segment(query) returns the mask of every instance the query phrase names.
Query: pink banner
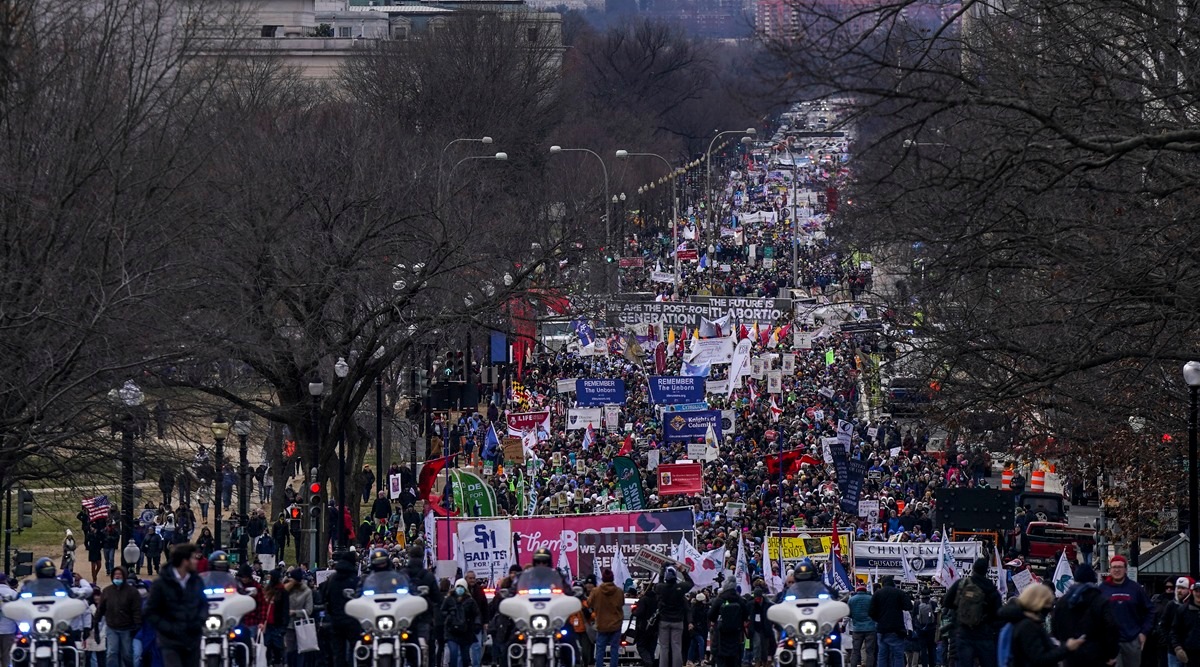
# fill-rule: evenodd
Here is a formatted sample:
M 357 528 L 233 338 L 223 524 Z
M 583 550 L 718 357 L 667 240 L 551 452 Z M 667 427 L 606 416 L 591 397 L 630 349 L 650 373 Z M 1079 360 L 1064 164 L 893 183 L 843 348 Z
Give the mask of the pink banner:
M 690 507 L 664 510 L 517 518 L 510 519 L 512 538 L 519 550 L 519 564 L 530 565 L 534 553 L 540 549 L 548 549 L 556 563 L 560 550 L 565 550 L 572 571 L 578 572 L 578 534 L 586 532 L 598 533 L 647 532 L 694 530 L 694 520 Z M 438 537 L 459 534 L 458 525 L 464 521 L 468 523 L 494 521 L 496 519 L 447 519 L 437 518 Z M 447 539 L 436 539 L 439 560 L 450 560 L 454 557 Z

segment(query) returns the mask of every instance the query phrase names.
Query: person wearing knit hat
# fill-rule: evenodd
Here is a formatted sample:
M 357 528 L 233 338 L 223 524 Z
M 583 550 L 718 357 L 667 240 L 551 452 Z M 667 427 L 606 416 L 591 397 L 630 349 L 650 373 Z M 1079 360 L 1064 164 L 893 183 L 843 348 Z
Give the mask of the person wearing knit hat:
M 1100 586 L 1101 591 L 1106 595 L 1116 627 L 1120 650 L 1117 664 L 1121 667 L 1140 667 L 1142 650 L 1153 626 L 1154 618 L 1153 603 L 1143 587 L 1127 577 L 1128 560 L 1122 555 L 1114 555 L 1109 561 L 1109 576 Z
M 1087 636 L 1087 642 L 1063 658 L 1063 664 L 1069 667 L 1084 667 L 1090 665 L 1103 665 L 1117 657 L 1119 651 L 1116 629 L 1108 609 L 1107 600 L 1097 585 L 1097 575 L 1089 565 L 1083 564 L 1077 567 L 1074 574 L 1074 583 L 1056 604 L 1052 618 L 1051 633 L 1062 644 L 1075 637 Z
M 446 641 L 446 648 L 449 658 L 449 667 L 468 667 L 471 663 L 470 648 L 476 642 L 480 626 L 480 613 L 477 603 L 470 594 L 466 580 L 460 577 L 442 603 L 441 614 Z

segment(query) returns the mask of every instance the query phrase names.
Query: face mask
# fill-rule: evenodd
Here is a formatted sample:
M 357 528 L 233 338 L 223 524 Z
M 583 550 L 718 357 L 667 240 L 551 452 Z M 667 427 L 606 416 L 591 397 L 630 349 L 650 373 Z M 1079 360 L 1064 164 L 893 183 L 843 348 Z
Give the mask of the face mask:
M 456 587 L 456 593 L 460 596 L 465 595 L 466 591 L 465 587 Z
M 123 584 L 124 580 L 119 578 L 114 578 L 112 582 L 115 586 L 120 586 Z

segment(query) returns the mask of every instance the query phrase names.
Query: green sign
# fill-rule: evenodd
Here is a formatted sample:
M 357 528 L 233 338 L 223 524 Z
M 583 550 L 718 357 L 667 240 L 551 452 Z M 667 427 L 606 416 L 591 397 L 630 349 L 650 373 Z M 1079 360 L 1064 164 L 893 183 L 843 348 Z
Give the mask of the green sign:
M 453 481 L 453 495 L 455 506 L 463 516 L 479 516 L 488 517 L 496 515 L 496 500 L 494 491 L 487 482 L 474 472 L 459 470 L 455 470 L 450 473 Z
M 635 511 L 646 509 L 647 505 L 639 471 L 635 462 L 630 457 L 614 457 L 613 464 L 619 490 L 621 491 L 626 510 Z

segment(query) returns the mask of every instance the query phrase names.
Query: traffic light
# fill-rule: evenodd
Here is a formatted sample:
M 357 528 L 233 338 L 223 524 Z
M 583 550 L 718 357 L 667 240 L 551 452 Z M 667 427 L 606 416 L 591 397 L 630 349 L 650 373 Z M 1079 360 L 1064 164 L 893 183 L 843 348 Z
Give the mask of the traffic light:
M 447 352 L 446 357 L 445 364 L 443 368 L 442 373 L 446 380 L 451 379 L 454 375 L 456 367 L 455 363 L 454 354 L 453 352 Z
M 459 380 L 465 380 L 467 376 L 466 369 L 465 355 L 464 355 L 463 351 L 457 351 L 455 357 L 455 363 L 454 368 Z
M 19 502 L 19 529 L 29 528 L 33 528 L 33 496 L 32 492 L 26 489 L 20 489 L 18 494 Z
M 32 576 L 33 551 L 17 551 L 15 561 L 14 576 L 19 577 Z
M 429 380 L 429 371 L 426 369 L 418 369 L 416 372 L 416 395 L 420 396 L 426 394 L 428 390 Z
M 290 533 L 298 534 L 302 528 L 301 524 L 302 518 L 302 510 L 300 506 L 294 503 L 288 507 L 287 512 Z

